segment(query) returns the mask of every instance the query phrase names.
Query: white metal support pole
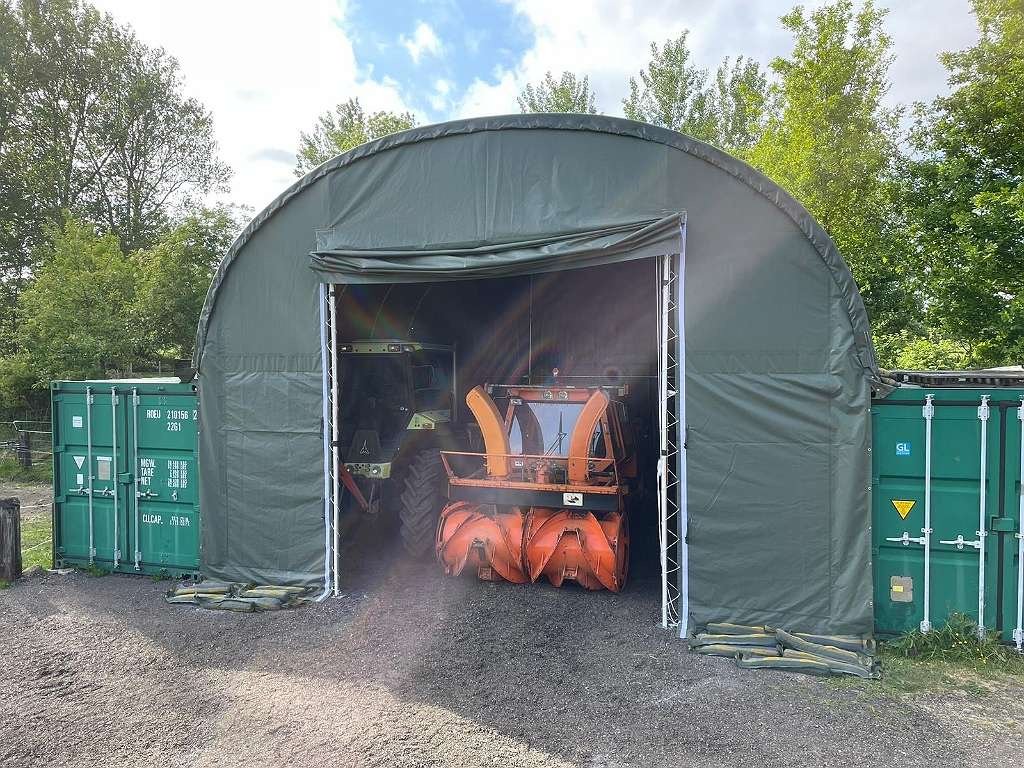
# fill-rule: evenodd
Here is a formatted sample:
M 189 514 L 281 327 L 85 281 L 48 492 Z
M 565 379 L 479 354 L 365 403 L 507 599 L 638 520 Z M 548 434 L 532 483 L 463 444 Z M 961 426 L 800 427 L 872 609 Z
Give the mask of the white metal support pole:
M 315 599 L 319 602 L 323 600 L 330 594 L 331 588 L 331 497 L 329 395 L 329 382 L 326 305 L 326 296 L 325 285 L 321 283 L 318 290 L 319 310 L 319 335 L 321 350 L 322 380 L 322 413 L 324 480 L 324 518 L 325 532 L 324 591 Z
M 94 516 L 93 483 L 94 479 L 92 449 L 92 414 L 93 396 L 91 387 L 86 387 L 86 416 L 87 438 L 87 463 L 88 493 L 89 555 L 89 564 L 93 566 L 96 553 L 94 534 Z
M 685 361 L 686 349 L 685 320 L 686 227 L 685 214 L 680 222 L 680 249 L 675 288 L 677 293 L 675 300 L 677 317 L 676 340 L 676 445 L 678 509 L 678 560 L 680 578 L 679 637 L 685 639 L 688 635 L 689 601 L 688 566 L 688 527 L 687 438 L 686 391 L 685 381 L 686 371 Z
M 119 538 L 119 506 L 117 436 L 117 402 L 118 398 L 116 387 L 111 387 L 112 421 L 112 473 L 113 497 L 113 568 L 116 569 L 119 565 L 121 554 Z
M 138 481 L 139 467 L 139 460 L 138 449 L 139 445 L 138 430 L 138 409 L 140 401 L 137 388 L 132 388 L 133 419 L 133 469 L 134 507 L 134 569 L 137 571 L 141 570 L 140 529 L 141 524 L 139 507 L 140 497 Z
M 659 261 L 656 273 L 657 288 L 660 296 L 660 313 L 657 332 L 658 336 L 657 341 L 659 353 L 659 405 L 658 409 L 659 427 L 659 451 L 657 465 L 660 560 L 661 568 L 662 613 L 662 627 L 667 629 L 669 625 L 668 548 L 667 523 L 667 481 L 666 472 L 667 450 L 667 339 L 669 304 L 669 277 L 671 269 L 671 256 L 663 256 Z
M 340 526 L 340 486 L 338 478 L 339 460 L 339 426 L 337 417 L 339 391 L 337 365 L 337 325 L 335 299 L 335 286 L 331 284 L 328 294 L 328 309 L 330 337 L 329 342 L 329 356 L 331 395 L 330 419 L 331 425 L 331 465 L 329 474 L 331 479 L 333 516 L 332 522 L 333 574 L 333 595 L 337 598 L 340 594 L 340 560 L 338 534 Z
M 977 534 L 977 541 L 979 553 L 978 590 L 978 621 L 977 632 L 979 639 L 984 639 L 985 633 L 985 552 L 987 531 L 986 510 L 987 472 L 987 426 L 990 414 L 989 402 L 990 396 L 983 395 L 981 404 L 978 408 L 978 415 L 981 425 L 979 504 L 979 524 Z
M 931 525 L 931 470 L 932 448 L 932 425 L 934 414 L 934 395 L 928 394 L 922 410 L 922 414 L 925 421 L 925 450 L 924 527 L 921 529 L 924 547 L 924 598 L 923 619 L 920 624 L 920 631 L 925 632 L 931 631 L 930 612 L 930 563 L 932 526 Z
M 1020 425 L 1020 463 L 1019 484 L 1018 531 L 1016 535 L 1018 547 L 1017 611 L 1016 626 L 1013 633 L 1013 638 L 1018 652 L 1024 652 L 1024 398 L 1022 398 L 1021 405 L 1018 409 L 1018 418 Z

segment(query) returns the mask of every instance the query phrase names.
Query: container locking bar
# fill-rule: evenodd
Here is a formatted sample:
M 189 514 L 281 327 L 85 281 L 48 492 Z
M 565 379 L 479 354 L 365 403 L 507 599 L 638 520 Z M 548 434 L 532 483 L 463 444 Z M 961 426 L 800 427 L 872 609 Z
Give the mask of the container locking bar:
M 85 399 L 86 405 L 87 449 L 88 511 L 89 541 L 89 562 L 90 566 L 94 564 L 96 552 L 94 537 L 94 506 L 93 499 L 94 491 L 93 484 L 94 476 L 93 471 L 92 448 L 92 407 L 94 399 L 91 387 L 86 387 L 86 395 Z
M 1020 425 L 1020 459 L 1019 490 L 1018 531 L 1015 535 L 1017 540 L 1018 556 L 1017 601 L 1017 616 L 1016 625 L 1012 636 L 1018 652 L 1024 651 L 1024 397 L 1022 397 L 1020 406 L 1017 412 Z
M 137 388 L 132 388 L 133 422 L 133 480 L 135 501 L 134 505 L 134 570 L 141 571 L 140 530 L 140 514 L 138 501 L 140 497 L 138 480 L 140 467 L 139 462 L 139 441 L 138 412 L 140 401 Z
M 922 536 L 920 540 L 924 547 L 924 596 L 923 619 L 920 624 L 920 632 L 927 632 L 931 631 L 930 612 L 930 564 L 931 546 L 930 537 L 933 530 L 931 524 L 931 475 L 932 441 L 932 424 L 935 408 L 933 403 L 934 395 L 928 394 L 922 410 L 922 415 L 925 421 L 925 429 L 926 433 L 925 448 L 924 526 L 921 530 Z
M 113 569 L 117 568 L 120 562 L 121 554 L 119 543 L 119 512 L 117 482 L 118 473 L 117 444 L 117 405 L 118 397 L 116 387 L 111 387 L 112 421 L 112 476 L 114 480 L 114 487 L 111 493 L 113 500 Z

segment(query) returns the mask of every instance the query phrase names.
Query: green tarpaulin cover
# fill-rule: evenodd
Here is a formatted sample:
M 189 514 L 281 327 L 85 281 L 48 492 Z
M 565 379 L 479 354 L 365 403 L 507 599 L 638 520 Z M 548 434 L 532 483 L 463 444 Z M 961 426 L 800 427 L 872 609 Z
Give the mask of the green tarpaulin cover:
M 724 621 L 834 634 L 863 634 L 871 631 L 869 402 L 877 370 L 867 317 L 855 283 L 831 240 L 799 204 L 762 174 L 717 149 L 674 132 L 627 120 L 593 115 L 518 115 L 473 119 L 418 128 L 362 145 L 311 171 L 258 215 L 234 243 L 215 276 L 199 325 L 196 356 L 200 386 L 200 442 L 204 572 L 216 578 L 277 583 L 323 583 L 325 564 L 324 485 L 319 287 L 321 283 L 399 283 L 519 275 L 603 264 L 679 252 L 679 222 L 686 220 L 685 331 L 690 608 L 693 622 Z

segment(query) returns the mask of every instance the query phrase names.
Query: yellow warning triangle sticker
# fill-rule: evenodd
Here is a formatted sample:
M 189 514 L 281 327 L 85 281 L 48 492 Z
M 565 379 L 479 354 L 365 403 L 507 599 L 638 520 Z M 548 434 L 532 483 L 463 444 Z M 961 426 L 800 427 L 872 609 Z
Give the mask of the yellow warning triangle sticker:
M 906 519 L 910 512 L 916 504 L 916 500 L 906 500 L 892 499 L 891 502 L 902 519 Z

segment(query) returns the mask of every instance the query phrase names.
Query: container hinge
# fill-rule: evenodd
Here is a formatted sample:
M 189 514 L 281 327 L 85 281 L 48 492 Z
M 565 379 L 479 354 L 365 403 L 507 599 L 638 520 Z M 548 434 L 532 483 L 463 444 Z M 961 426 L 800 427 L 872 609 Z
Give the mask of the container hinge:
M 134 554 L 135 570 L 141 570 L 141 564 L 142 555 L 141 551 L 136 550 Z
M 140 405 L 141 400 L 136 390 L 133 390 L 133 405 L 136 406 Z
M 96 547 L 91 547 L 89 550 L 90 563 L 93 557 L 95 557 L 98 551 L 94 548 Z
M 981 550 L 986 533 L 982 532 L 975 532 L 980 537 L 976 540 L 972 541 L 965 540 L 962 534 L 958 535 L 955 540 L 940 540 L 938 543 L 950 545 L 955 545 L 958 550 L 963 550 L 965 546 L 969 546 Z
M 115 567 L 117 566 L 121 558 L 122 553 L 120 549 L 115 549 L 113 553 Z
M 90 393 L 89 392 L 86 396 L 86 402 L 89 406 L 90 405 L 94 404 L 94 395 Z M 1022 401 L 1022 406 L 1024 406 L 1024 401 Z
M 934 415 L 935 408 L 931 398 L 934 397 L 930 395 L 926 397 L 926 401 L 922 408 L 922 414 L 925 419 L 932 419 Z
M 909 532 L 904 531 L 900 537 L 887 537 L 886 541 L 901 543 L 905 546 L 909 546 L 910 542 L 915 544 L 924 545 L 926 541 L 926 536 L 918 537 L 910 537 Z
M 990 414 L 990 408 L 988 403 L 990 395 L 983 396 L 981 405 L 978 407 L 977 412 L 979 420 L 988 421 Z

